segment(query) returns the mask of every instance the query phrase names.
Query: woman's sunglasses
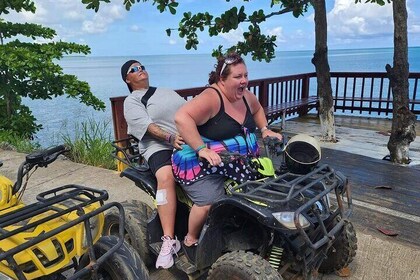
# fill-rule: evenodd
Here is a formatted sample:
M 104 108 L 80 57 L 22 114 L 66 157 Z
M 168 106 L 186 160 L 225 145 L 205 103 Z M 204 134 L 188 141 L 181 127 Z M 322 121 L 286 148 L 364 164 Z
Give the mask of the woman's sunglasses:
M 230 65 L 238 61 L 240 59 L 237 57 L 226 57 L 224 61 L 224 63 L 221 69 L 219 76 L 221 76 L 227 65 Z
M 139 66 L 135 66 L 131 68 L 130 69 L 127 73 L 127 74 L 130 73 L 134 73 L 140 71 L 144 71 L 146 70 L 145 66 L 141 65 Z

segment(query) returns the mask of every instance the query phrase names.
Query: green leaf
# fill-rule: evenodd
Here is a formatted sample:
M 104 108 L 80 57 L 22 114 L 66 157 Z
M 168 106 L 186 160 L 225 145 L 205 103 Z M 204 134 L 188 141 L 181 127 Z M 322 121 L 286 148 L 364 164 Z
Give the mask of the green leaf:
M 176 14 L 176 9 L 174 7 L 170 6 L 168 6 L 171 14 L 174 14 L 172 15 Z

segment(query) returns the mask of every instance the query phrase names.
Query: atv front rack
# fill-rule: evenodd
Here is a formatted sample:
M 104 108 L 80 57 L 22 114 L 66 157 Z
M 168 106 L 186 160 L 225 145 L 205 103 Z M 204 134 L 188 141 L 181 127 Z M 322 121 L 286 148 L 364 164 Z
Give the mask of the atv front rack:
M 19 267 L 14 257 L 17 254 L 59 234 L 64 231 L 81 223 L 84 223 L 86 242 L 91 262 L 88 266 L 82 269 L 67 279 L 77 279 L 97 268 L 112 254 L 121 246 L 124 240 L 124 210 L 120 203 L 115 202 L 111 202 L 104 205 L 104 201 L 108 199 L 108 193 L 104 190 L 99 190 L 72 184 L 59 187 L 42 193 L 37 196 L 37 202 L 17 209 L 5 214 L 0 217 L 0 261 L 6 260 L 19 279 L 26 279 L 25 275 Z M 91 218 L 103 212 L 112 207 L 117 207 L 119 211 L 120 222 L 119 235 L 119 240 L 117 244 L 99 258 L 95 257 L 93 246 L 93 238 L 90 230 L 85 230 L 91 228 Z M 11 249 L 4 251 L 1 244 L 4 240 L 11 238 L 12 239 L 19 234 L 33 230 L 38 226 L 56 219 L 63 218 L 75 210 L 79 217 L 60 226 L 49 231 L 45 231 L 33 238 L 27 239 L 27 241 Z M 84 211 L 84 207 L 91 205 L 98 202 L 101 206 L 87 213 Z M 76 268 L 74 263 L 60 269 L 60 273 L 72 268 Z M 66 243 L 64 247 L 57 249 L 62 252 L 75 245 Z M 42 215 L 41 219 L 32 218 Z M 13 230 L 6 230 L 10 225 Z M 61 246 L 57 242 L 54 246 Z M 48 216 L 44 214 L 48 212 Z
M 269 178 L 259 181 L 249 181 L 231 188 L 231 192 L 232 196 L 240 197 L 273 210 L 276 208 L 287 209 L 294 212 L 294 224 L 304 238 L 306 243 L 312 248 L 316 250 L 334 238 L 336 234 L 343 226 L 344 220 L 348 219 L 351 214 L 353 208 L 350 190 L 348 186 L 347 178 L 342 174 L 333 170 L 329 165 L 325 164 L 304 175 L 289 173 L 285 173 L 273 178 Z M 334 215 L 328 215 L 333 218 L 339 215 L 342 219 L 331 229 L 327 229 L 322 216 L 321 210 L 328 211 L 332 209 L 321 209 L 326 207 L 315 206 L 321 201 L 330 208 L 330 199 L 335 199 L 337 204 L 337 209 L 334 210 Z M 319 226 L 322 237 L 317 239 L 313 242 L 306 232 L 299 220 L 301 213 L 306 217 L 311 216 L 311 221 L 316 221 Z M 344 195 L 346 199 L 347 204 L 344 201 Z M 330 195 L 333 191 L 335 195 Z

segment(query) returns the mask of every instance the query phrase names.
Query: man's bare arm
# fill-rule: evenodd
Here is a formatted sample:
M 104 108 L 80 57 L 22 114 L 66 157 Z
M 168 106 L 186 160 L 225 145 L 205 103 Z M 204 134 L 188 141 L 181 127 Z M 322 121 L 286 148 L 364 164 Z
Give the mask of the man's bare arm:
M 172 133 L 166 131 L 159 126 L 154 123 L 151 123 L 148 127 L 147 132 L 153 137 L 164 142 L 168 142 L 174 147 L 177 149 L 181 149 L 181 145 L 185 143 L 184 142 L 181 136 L 177 134 L 170 134 Z

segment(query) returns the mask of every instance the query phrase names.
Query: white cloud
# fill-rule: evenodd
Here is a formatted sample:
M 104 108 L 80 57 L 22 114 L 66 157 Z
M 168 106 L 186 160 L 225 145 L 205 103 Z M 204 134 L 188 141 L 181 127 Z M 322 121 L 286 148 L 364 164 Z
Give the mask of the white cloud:
M 107 27 L 105 23 L 104 22 L 87 20 L 82 23 L 82 31 L 83 31 L 90 34 L 98 33 L 102 33 L 106 31 L 107 31 Z
M 266 33 L 270 36 L 276 36 L 276 42 L 279 43 L 286 42 L 286 40 L 283 34 L 283 28 L 280 26 L 279 26 L 272 29 L 268 29 Z
M 392 42 L 394 30 L 393 25 L 393 16 L 392 3 L 387 3 L 383 6 L 373 3 L 361 3 L 355 4 L 354 1 L 344 0 L 335 0 L 335 4 L 333 8 L 328 14 L 329 45 L 342 44 L 359 46 L 358 44 L 364 41 L 366 46 L 374 42 Z M 420 20 L 414 11 L 411 7 L 415 7 L 417 1 L 407 0 L 408 26 L 408 36 L 414 38 L 416 33 L 420 33 Z
M 83 20 L 85 18 L 85 14 L 83 13 L 77 12 L 79 11 L 68 11 L 70 12 L 66 12 L 63 16 L 68 19 L 75 21 Z
M 63 38 L 68 38 L 76 36 L 80 36 L 84 33 L 92 34 L 95 33 L 102 33 L 107 31 L 109 25 L 118 20 L 124 18 L 124 7 L 120 3 L 116 4 L 102 4 L 101 9 L 96 13 L 92 10 L 87 10 L 85 5 L 83 5 L 81 1 L 69 0 L 34 0 L 36 8 L 35 14 L 28 12 L 12 13 L 4 18 L 16 22 L 27 22 L 41 24 L 45 26 L 53 28 Z
M 119 5 L 105 5 L 98 13 L 94 14 L 92 20 L 87 20 L 83 21 L 82 27 L 82 31 L 92 34 L 93 33 L 102 33 L 107 31 L 109 25 L 113 23 L 116 20 L 123 18 L 123 8 Z
M 242 28 L 240 27 L 239 27 L 235 30 L 231 30 L 231 31 L 227 33 L 223 33 L 219 34 L 220 37 L 224 39 L 230 44 L 232 45 L 237 43 L 238 41 L 242 41 L 244 40 L 243 35 L 244 32 Z
M 177 43 L 177 41 L 173 39 L 169 39 L 169 44 L 172 45 L 176 45 Z
M 412 24 L 414 25 L 409 26 L 408 31 L 411 33 L 420 33 L 420 25 Z
M 133 32 L 139 32 L 144 30 L 139 26 L 134 24 L 130 26 L 129 30 Z
M 336 0 L 333 9 L 328 14 L 328 19 L 329 35 L 333 38 L 338 40 L 357 39 L 369 37 L 384 36 L 392 36 L 393 32 L 393 27 L 392 4 L 387 4 L 381 7 L 377 4 L 367 3 L 359 3 L 357 5 L 354 1 L 344 0 Z
M 305 39 L 309 37 L 312 37 L 313 36 L 312 32 L 311 34 L 307 34 L 307 32 L 306 32 L 301 29 L 297 29 L 291 36 L 291 38 L 296 39 Z

